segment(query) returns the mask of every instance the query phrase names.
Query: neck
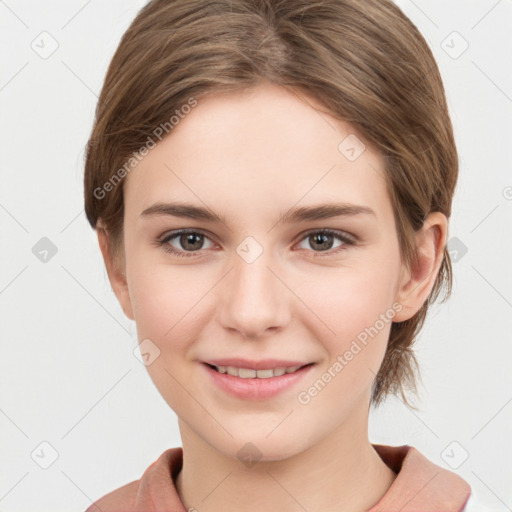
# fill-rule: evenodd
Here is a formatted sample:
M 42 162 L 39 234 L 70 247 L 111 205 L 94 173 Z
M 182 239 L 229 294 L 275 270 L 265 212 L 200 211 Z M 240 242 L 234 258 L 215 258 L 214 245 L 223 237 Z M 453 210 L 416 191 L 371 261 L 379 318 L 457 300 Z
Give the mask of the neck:
M 297 512 L 322 510 L 322 512 L 362 512 L 371 509 L 385 494 L 397 476 L 382 460 L 372 446 L 367 437 L 367 415 L 366 428 L 354 430 L 349 421 L 320 441 L 305 450 L 280 460 L 261 460 L 251 467 L 247 467 L 238 460 L 220 453 L 180 422 L 184 457 L 182 469 L 177 478 L 176 485 L 178 494 L 187 510 L 200 510 L 204 512 L 253 512 L 272 509 L 284 512 Z

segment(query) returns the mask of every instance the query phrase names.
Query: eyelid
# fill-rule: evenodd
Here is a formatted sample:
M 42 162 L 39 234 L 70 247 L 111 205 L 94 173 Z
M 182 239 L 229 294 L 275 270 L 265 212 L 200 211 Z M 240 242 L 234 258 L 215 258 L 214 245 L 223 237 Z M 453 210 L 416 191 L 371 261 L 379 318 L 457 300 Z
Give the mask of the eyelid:
M 309 236 L 320 233 L 332 236 L 343 242 L 341 247 L 324 251 L 315 251 L 309 250 L 307 251 L 313 253 L 314 257 L 329 256 L 337 254 L 345 248 L 351 246 L 356 245 L 358 240 L 357 237 L 344 231 L 330 228 L 312 228 L 298 235 L 294 246 L 301 242 Z M 168 231 L 161 235 L 156 241 L 156 245 L 163 248 L 164 251 L 178 256 L 193 257 L 202 253 L 205 249 L 194 251 L 187 251 L 171 248 L 166 244 L 171 240 L 185 234 L 199 234 L 215 243 L 215 237 L 205 230 L 200 228 L 184 228 L 180 229 Z
M 301 241 L 306 237 L 316 233 L 326 233 L 338 237 L 343 240 L 345 239 L 347 242 L 354 243 L 358 240 L 356 236 L 349 233 L 345 231 L 331 228 L 314 228 L 306 231 L 298 235 L 298 240 Z
M 297 241 L 300 241 L 308 235 L 321 232 L 323 233 L 327 233 L 347 239 L 353 242 L 357 242 L 357 237 L 345 231 L 331 228 L 312 228 L 301 233 L 296 237 Z M 183 228 L 181 229 L 167 231 L 160 235 L 157 240 L 161 241 L 167 238 L 173 238 L 179 235 L 188 233 L 201 234 L 211 239 L 215 239 L 215 236 L 206 230 L 199 228 Z
M 156 243 L 160 245 L 164 245 L 171 240 L 176 238 L 181 235 L 192 234 L 198 234 L 202 235 L 218 245 L 218 242 L 215 241 L 215 236 L 207 231 L 199 228 L 183 228 L 180 229 L 168 231 L 164 233 L 158 237 Z M 201 251 L 180 251 L 183 252 L 189 252 L 191 255 L 195 252 L 199 253 Z

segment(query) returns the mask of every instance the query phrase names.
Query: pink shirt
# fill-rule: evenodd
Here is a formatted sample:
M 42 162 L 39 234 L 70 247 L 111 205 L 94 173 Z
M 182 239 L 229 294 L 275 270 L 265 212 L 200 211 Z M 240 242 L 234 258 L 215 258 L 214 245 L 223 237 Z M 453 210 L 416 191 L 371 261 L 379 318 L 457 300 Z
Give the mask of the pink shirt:
M 372 444 L 382 460 L 398 475 L 384 496 L 367 512 L 464 512 L 471 490 L 469 484 L 458 475 L 433 463 L 410 445 L 392 446 Z M 175 482 L 182 466 L 183 451 L 181 447 L 168 449 L 154 462 L 149 466 L 140 479 L 129 483 L 107 494 L 90 506 L 85 512 L 187 512 L 176 491 Z

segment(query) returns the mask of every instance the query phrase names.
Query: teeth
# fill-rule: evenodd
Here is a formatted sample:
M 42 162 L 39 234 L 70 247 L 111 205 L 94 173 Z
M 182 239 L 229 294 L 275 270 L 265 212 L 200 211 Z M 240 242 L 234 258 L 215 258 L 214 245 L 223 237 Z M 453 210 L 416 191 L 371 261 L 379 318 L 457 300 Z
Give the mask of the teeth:
M 230 375 L 234 376 L 238 376 L 238 369 L 236 367 L 228 366 L 227 369 L 227 373 Z
M 268 369 L 264 370 L 258 370 L 253 372 L 256 374 L 257 378 L 270 378 L 274 376 L 274 370 L 272 369 Z M 242 369 L 240 369 L 239 374 L 241 377 L 242 375 Z
M 288 374 L 293 373 L 301 367 L 299 366 L 290 367 L 286 368 L 282 367 L 273 369 L 255 370 L 253 369 L 239 368 L 231 366 L 216 366 L 217 371 L 224 374 L 226 373 L 230 375 L 235 376 L 242 378 L 259 378 L 261 379 L 270 378 L 283 375 L 286 373 Z
M 242 378 L 256 378 L 257 374 L 257 371 L 255 370 L 247 369 L 243 368 L 239 368 L 238 371 L 238 376 Z

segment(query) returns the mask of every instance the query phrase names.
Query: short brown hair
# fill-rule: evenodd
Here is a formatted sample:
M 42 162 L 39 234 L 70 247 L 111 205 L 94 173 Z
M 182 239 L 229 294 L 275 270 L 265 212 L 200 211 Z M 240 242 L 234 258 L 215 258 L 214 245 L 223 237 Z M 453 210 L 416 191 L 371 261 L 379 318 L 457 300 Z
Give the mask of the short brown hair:
M 99 220 L 108 233 L 115 256 L 123 258 L 123 187 L 125 172 L 119 172 L 128 159 L 145 145 L 158 126 L 169 125 L 169 118 L 192 98 L 198 99 L 207 94 L 239 92 L 265 81 L 313 96 L 334 116 L 350 124 L 383 154 L 385 162 L 385 177 L 394 212 L 401 257 L 409 267 L 416 259 L 414 236 L 430 212 L 440 211 L 449 218 L 458 172 L 458 158 L 441 77 L 431 50 L 416 27 L 391 0 L 153 0 L 142 8 L 122 38 L 108 69 L 97 107 L 95 122 L 86 151 L 84 185 L 85 211 L 89 222 L 96 230 Z M 431 293 L 418 312 L 408 320 L 392 324 L 387 350 L 372 389 L 372 403 L 377 407 L 387 395 L 400 393 L 408 406 L 404 389 L 417 391 L 418 364 L 412 349 L 413 342 L 423 325 L 428 309 L 445 285 L 447 300 L 452 289 L 452 269 L 448 250 L 444 247 L 443 260 Z

